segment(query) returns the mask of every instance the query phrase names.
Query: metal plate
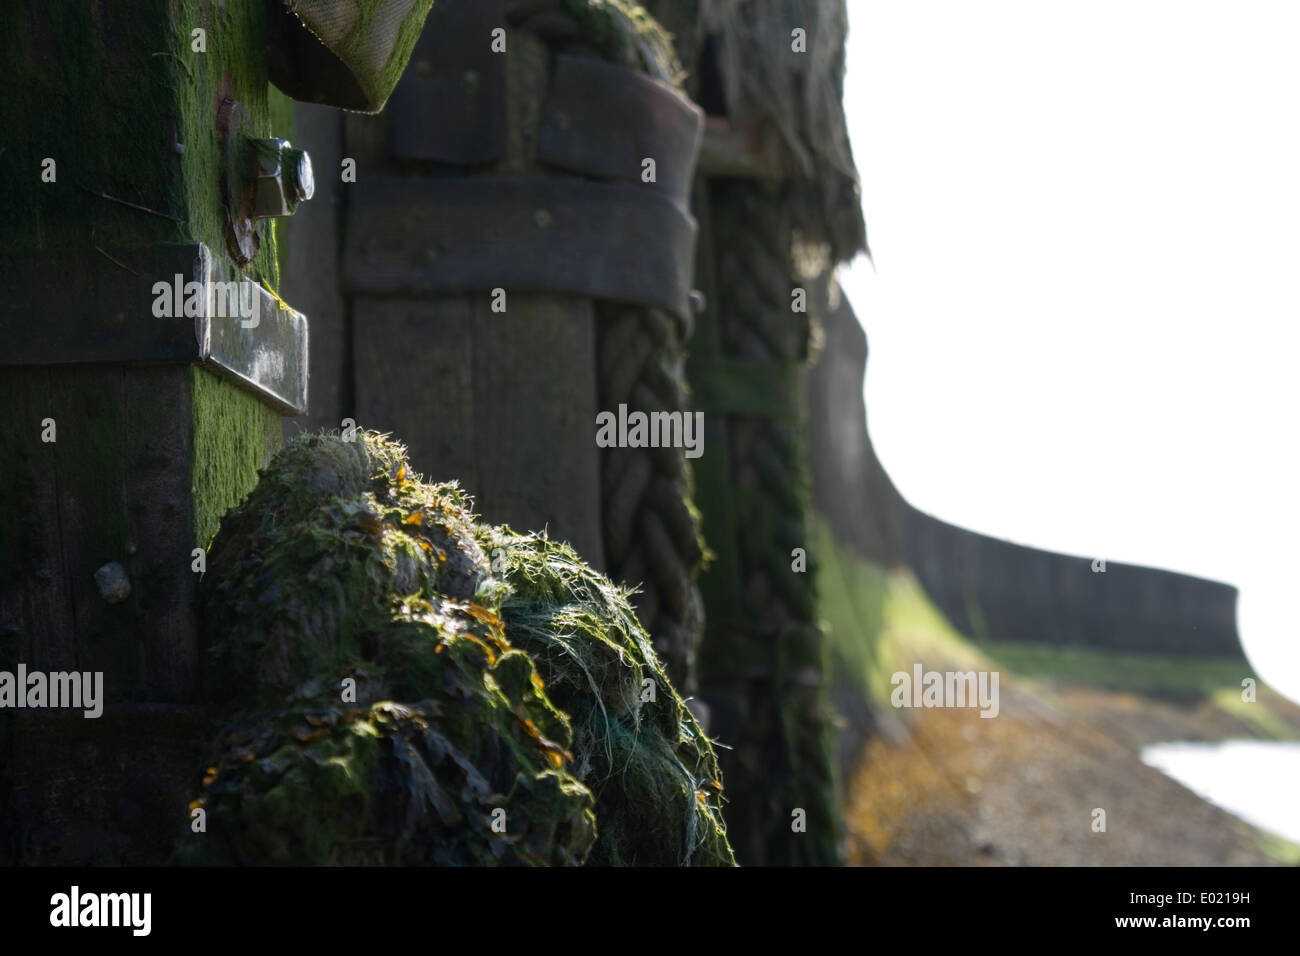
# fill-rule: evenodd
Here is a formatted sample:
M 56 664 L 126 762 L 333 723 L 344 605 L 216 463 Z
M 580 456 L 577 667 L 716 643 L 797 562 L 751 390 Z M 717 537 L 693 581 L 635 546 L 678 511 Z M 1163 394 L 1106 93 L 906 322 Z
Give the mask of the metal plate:
M 642 184 L 643 160 L 655 159 L 656 182 L 645 186 L 661 190 L 676 201 L 686 202 L 702 138 L 703 112 L 669 85 L 628 68 L 585 57 L 558 55 L 555 74 L 544 109 L 537 154 L 541 161 L 564 169 L 617 182 Z
M 504 0 L 437 0 L 429 16 L 404 74 L 388 103 L 390 148 L 396 158 L 430 160 L 461 165 L 479 165 L 497 161 L 501 156 L 505 127 L 505 56 L 491 51 L 491 31 L 505 24 Z
M 17 256 L 10 263 L 11 288 L 0 307 L 0 367 L 94 363 L 199 362 L 230 378 L 287 414 L 301 414 L 307 407 L 307 321 L 299 312 L 284 310 L 266 290 L 243 277 L 223 278 L 203 243 L 89 249 L 52 250 Z M 186 303 L 198 315 L 185 315 Z
M 308 322 L 303 315 L 291 309 L 285 309 L 263 288 L 243 279 L 244 287 L 251 286 L 256 304 L 256 324 L 239 316 L 210 313 L 207 322 L 206 347 L 201 359 L 204 363 L 248 390 L 255 392 L 285 413 L 294 415 L 306 413 L 308 394 Z
M 373 294 L 463 292 L 497 289 L 573 293 L 595 298 L 657 306 L 688 317 L 696 225 L 690 214 L 660 193 L 640 187 L 560 180 L 465 178 L 448 179 L 370 178 L 354 185 L 345 246 L 345 283 L 348 291 Z

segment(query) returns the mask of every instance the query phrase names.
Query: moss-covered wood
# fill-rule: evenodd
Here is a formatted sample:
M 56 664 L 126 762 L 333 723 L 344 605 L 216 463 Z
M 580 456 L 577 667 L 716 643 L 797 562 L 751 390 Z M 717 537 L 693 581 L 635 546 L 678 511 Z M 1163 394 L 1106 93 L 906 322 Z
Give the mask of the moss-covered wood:
M 205 546 L 220 514 L 247 492 L 279 439 L 280 418 L 251 395 L 197 368 L 102 365 L 0 369 L 0 400 L 9 411 L 0 424 L 6 455 L 1 476 L 10 505 L 0 518 L 0 624 L 4 657 L 39 669 L 103 670 L 105 695 L 122 719 L 89 724 L 81 742 L 43 729 L 54 718 L 28 713 L 11 730 L 15 760 L 4 759 L 10 782 L 0 784 L 9 839 L 0 851 L 24 862 L 152 862 L 164 857 L 169 836 L 157 826 L 160 813 L 184 792 L 185 768 L 161 748 L 138 748 L 131 740 L 184 735 L 185 721 L 148 707 L 185 707 L 192 701 L 196 673 L 192 549 Z M 16 0 L 0 7 L 0 61 L 6 69 L 0 108 L 11 131 L 0 150 L 5 200 L 0 206 L 0 262 L 9 284 L 25 281 L 12 264 L 18 254 L 59 257 L 61 250 L 106 250 L 111 247 L 202 240 L 219 263 L 224 258 L 221 162 L 215 135 L 216 107 L 227 96 L 245 104 L 259 133 L 270 134 L 261 4 L 158 0 L 127 4 L 71 4 Z M 96 568 L 120 562 L 131 581 L 131 596 L 119 603 L 106 603 L 93 581 Z M 57 797 L 61 780 L 76 779 L 79 764 L 109 767 L 71 803 Z M 275 281 L 275 240 L 268 228 L 248 275 Z M 41 314 L 0 313 L 8 335 L 40 329 Z M 147 299 L 125 321 L 155 321 Z M 54 419 L 57 441 L 42 442 L 43 420 Z
M 808 315 L 790 312 L 790 289 L 797 284 L 790 256 L 790 215 L 777 196 L 757 184 L 713 180 L 699 194 L 705 203 L 703 241 L 709 247 L 702 272 L 711 306 L 700 316 L 693 345 L 692 378 L 720 432 L 717 444 L 727 451 L 699 473 L 704 532 L 718 557 L 702 577 L 707 622 L 699 659 L 701 693 L 713 716 L 712 731 L 728 746 L 721 761 L 735 792 L 728 814 L 741 865 L 824 865 L 838 862 L 839 817 L 831 756 L 832 735 L 813 582 L 815 551 L 810 542 L 799 368 L 808 348 Z M 736 387 L 722 372 L 724 368 L 768 384 L 766 394 Z

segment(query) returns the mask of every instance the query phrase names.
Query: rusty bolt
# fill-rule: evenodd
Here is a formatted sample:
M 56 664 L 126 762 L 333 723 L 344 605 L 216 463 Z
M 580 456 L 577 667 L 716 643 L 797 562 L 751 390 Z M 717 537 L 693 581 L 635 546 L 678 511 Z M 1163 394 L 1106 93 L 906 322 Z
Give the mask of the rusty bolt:
M 310 158 L 305 150 L 293 148 L 289 141 L 277 138 L 251 139 L 251 176 L 255 190 L 253 217 L 259 219 L 293 215 L 300 202 L 310 199 L 314 193 L 314 180 Z

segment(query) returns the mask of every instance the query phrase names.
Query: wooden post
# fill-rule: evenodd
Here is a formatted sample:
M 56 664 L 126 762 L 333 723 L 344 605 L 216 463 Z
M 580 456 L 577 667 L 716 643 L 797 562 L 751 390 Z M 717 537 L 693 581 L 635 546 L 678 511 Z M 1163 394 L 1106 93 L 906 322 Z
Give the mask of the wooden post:
M 831 747 L 834 734 L 827 697 L 814 575 L 817 558 L 812 540 L 804 378 L 813 332 L 809 287 L 815 268 L 848 258 L 866 244 L 841 103 L 845 6 L 825 0 L 715 0 L 702 10 L 705 37 L 697 64 L 700 100 L 709 111 L 695 206 L 701 223 L 700 280 L 708 301 L 691 342 L 690 384 L 717 425 L 726 455 L 697 470 L 704 535 L 716 558 L 701 579 L 707 623 L 699 657 L 700 693 L 714 718 L 709 730 L 730 747 L 721 753 L 729 829 L 741 865 L 832 864 L 838 862 L 839 808 L 836 801 Z M 790 42 L 793 25 L 805 29 L 824 53 L 812 57 Z
M 0 150 L 0 251 L 8 293 L 0 311 L 0 490 L 0 670 L 103 672 L 103 716 L 88 720 L 79 709 L 0 710 L 1 863 L 138 864 L 162 862 L 185 825 L 196 737 L 208 730 L 194 692 L 201 663 L 191 599 L 198 576 L 195 550 L 207 546 L 224 511 L 249 491 L 281 435 L 281 410 L 204 362 L 134 362 L 125 343 L 175 329 L 153 311 L 152 283 L 174 278 L 157 272 L 175 249 L 208 248 L 213 276 L 240 277 L 226 252 L 218 113 L 223 103 L 241 103 L 257 136 L 272 134 L 261 3 L 202 4 L 188 0 L 145 0 L 129 4 L 50 4 L 33 0 L 8 0 L 0 10 L 0 59 L 8 76 L 0 91 L 0 112 L 10 130 Z M 276 282 L 274 229 L 266 229 L 246 275 Z M 14 365 L 18 344 L 29 357 Z
M 640 590 L 634 603 L 675 684 L 689 692 L 703 609 L 693 579 L 703 555 L 689 498 L 689 465 L 684 448 L 608 448 L 597 443 L 598 412 L 691 415 L 680 366 L 689 312 L 695 227 L 686 204 L 700 135 L 700 113 L 670 81 L 666 63 L 635 70 L 609 51 L 595 57 L 588 45 L 615 36 L 608 8 L 554 17 L 512 20 L 500 0 L 451 0 L 436 5 L 386 113 L 380 118 L 348 116 L 344 152 L 357 166 L 357 183 L 347 189 L 342 273 L 349 299 L 355 422 L 401 435 L 417 468 L 437 479 L 459 478 L 487 518 L 568 540 L 591 565 Z M 657 28 L 638 19 L 638 28 L 661 38 Z M 641 48 L 629 39 L 624 55 Z
M 499 291 L 421 292 L 421 270 L 457 251 L 431 240 L 428 227 L 443 215 L 441 197 L 419 198 L 432 176 L 454 176 L 471 185 L 480 173 L 507 179 L 536 174 L 534 135 L 549 57 L 540 40 L 512 32 L 508 53 L 493 53 L 491 29 L 504 22 L 500 14 L 462 3 L 435 8 L 413 56 L 412 68 L 382 116 L 347 116 L 344 154 L 357 162 L 357 185 L 348 187 L 343 269 L 349 293 L 354 406 L 344 413 L 360 425 L 392 432 L 408 445 L 414 466 L 433 480 L 458 479 L 475 498 L 477 510 L 491 520 L 567 539 L 592 566 L 603 569 L 598 451 L 593 439 L 596 403 L 593 307 L 589 298 L 522 289 L 503 281 Z M 470 129 L 460 131 L 479 155 L 453 153 L 463 139 L 443 125 L 464 98 Z M 551 225 L 551 210 L 529 208 L 527 227 L 540 233 Z M 418 258 L 416 267 L 384 269 L 384 263 L 409 254 Z M 457 80 L 455 91 L 428 85 L 449 74 Z M 448 58 L 464 57 L 463 70 L 451 70 Z M 492 270 L 485 250 L 474 261 Z M 459 83 L 468 74 L 476 78 L 469 87 Z M 443 28 L 458 28 L 449 42 Z

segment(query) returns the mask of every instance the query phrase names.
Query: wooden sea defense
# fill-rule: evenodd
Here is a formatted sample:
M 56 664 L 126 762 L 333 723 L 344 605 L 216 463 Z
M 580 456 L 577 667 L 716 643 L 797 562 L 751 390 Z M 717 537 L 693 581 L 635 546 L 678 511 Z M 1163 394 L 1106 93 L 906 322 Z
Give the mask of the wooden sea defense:
M 621 2 L 447 0 L 438 3 L 383 117 L 348 117 L 342 153 L 357 167 L 356 183 L 342 189 L 346 209 L 341 259 L 347 310 L 324 335 L 346 327 L 341 367 L 351 383 L 340 390 L 338 417 L 403 434 L 417 466 L 473 486 L 485 515 L 570 542 L 586 561 L 639 591 L 632 599 L 675 683 L 688 690 L 703 617 L 695 579 L 703 554 L 691 498 L 691 480 L 684 447 L 601 447 L 597 441 L 597 415 L 627 410 L 689 414 L 694 410 L 684 384 L 684 341 L 689 334 L 696 226 L 687 206 L 700 136 L 700 112 L 681 94 L 668 40 L 643 10 Z
M 702 579 L 707 624 L 700 656 L 700 691 L 712 717 L 711 731 L 730 747 L 721 757 L 733 799 L 727 810 L 741 864 L 836 863 L 838 815 L 831 753 L 832 733 L 814 591 L 803 378 L 815 330 L 811 284 L 818 273 L 866 248 L 856 180 L 841 107 L 845 21 L 844 4 L 761 0 L 713 0 L 700 4 L 705 37 L 699 95 L 711 112 L 696 207 L 702 223 L 700 284 L 708 302 L 691 345 L 690 382 L 716 429 L 709 437 L 723 452 L 697 468 L 705 537 L 716 558 Z
M 1081 646 L 1119 651 L 1242 658 L 1236 620 L 1237 590 L 1232 585 L 1175 572 L 1106 560 L 1104 556 L 1069 555 L 1028 547 L 958 527 L 920 511 L 904 499 L 879 461 L 867 430 L 862 384 L 867 366 L 867 341 L 850 304 L 827 275 L 810 291 L 810 301 L 821 320 L 825 338 L 807 385 L 814 504 L 840 545 L 855 556 L 882 567 L 908 567 L 957 630 L 975 639 Z
M 263 4 L 151 0 L 128 4 L 53 4 L 16 0 L 0 6 L 0 60 L 6 71 L 0 110 L 13 131 L 0 149 L 0 256 L 7 291 L 0 304 L 0 437 L 6 449 L 0 468 L 0 669 L 102 674 L 102 716 L 51 708 L 0 711 L 0 863 L 141 864 L 165 860 L 175 831 L 164 822 L 184 813 L 190 767 L 208 715 L 194 698 L 200 670 L 192 598 L 221 515 L 249 491 L 280 441 L 282 417 L 306 408 L 306 320 L 279 297 L 275 219 L 312 194 L 309 159 L 275 136 L 286 102 L 268 89 L 267 10 Z M 400 73 L 400 49 L 383 67 Z
M 732 865 L 721 814 L 721 784 L 711 744 L 668 680 L 623 591 L 588 567 L 563 543 L 475 521 L 467 495 L 454 484 L 428 485 L 412 470 L 404 448 L 372 432 L 359 432 L 350 441 L 340 435 L 299 435 L 277 456 L 252 494 L 223 520 L 202 591 L 209 695 L 233 718 L 215 742 L 194 807 L 206 811 L 208 828 L 187 838 L 181 860 L 193 863 L 579 864 Z

